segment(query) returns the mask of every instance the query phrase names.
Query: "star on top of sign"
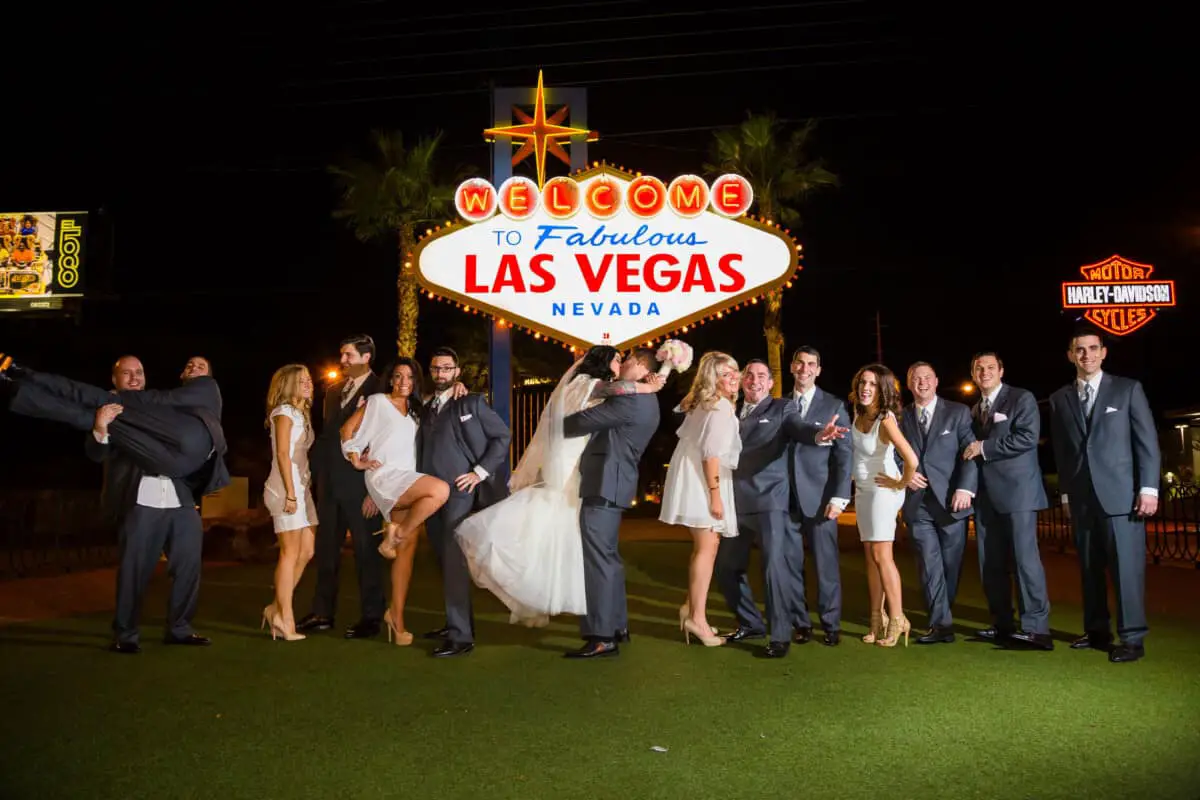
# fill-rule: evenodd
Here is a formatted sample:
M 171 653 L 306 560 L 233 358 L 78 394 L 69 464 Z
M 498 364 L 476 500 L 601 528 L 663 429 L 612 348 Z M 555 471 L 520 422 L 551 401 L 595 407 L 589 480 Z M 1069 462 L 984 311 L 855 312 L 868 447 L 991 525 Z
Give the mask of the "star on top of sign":
M 568 139 L 573 136 L 586 135 L 589 142 L 598 141 L 599 133 L 584 129 L 561 125 L 570 108 L 565 105 L 547 119 L 542 71 L 539 71 L 534 113 L 532 118 L 514 107 L 513 112 L 522 123 L 486 129 L 484 135 L 487 141 L 494 141 L 496 137 L 507 137 L 514 140 L 524 140 L 512 161 L 514 166 L 533 153 L 536 161 L 538 186 L 543 187 L 545 180 L 545 159 L 548 151 L 569 165 L 570 159 L 557 140 Z

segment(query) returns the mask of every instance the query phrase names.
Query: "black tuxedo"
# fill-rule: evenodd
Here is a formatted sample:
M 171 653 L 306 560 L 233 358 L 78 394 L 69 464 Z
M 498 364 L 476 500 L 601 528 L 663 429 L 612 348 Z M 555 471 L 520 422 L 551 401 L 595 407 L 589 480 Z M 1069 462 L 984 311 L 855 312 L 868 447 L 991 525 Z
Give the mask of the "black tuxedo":
M 449 400 L 435 412 L 429 404 L 423 408 L 417 436 L 417 463 L 419 472 L 439 478 L 449 484 L 450 494 L 446 503 L 426 521 L 426 529 L 442 570 L 446 613 L 447 640 L 456 644 L 473 643 L 474 627 L 471 599 L 471 580 L 465 557 L 454 534 L 459 524 L 467 515 L 497 502 L 508 495 L 509 460 L 511 431 L 479 394 L 470 394 L 460 398 Z M 473 471 L 478 466 L 489 476 L 470 492 L 460 491 L 455 484 L 455 478 Z
M 906 407 L 900 415 L 900 430 L 918 456 L 918 472 L 926 478 L 928 485 L 925 489 L 907 490 L 903 511 L 903 518 L 913 538 L 931 628 L 951 628 L 953 623 L 951 611 L 957 591 L 966 539 L 967 518 L 971 512 L 970 508 L 957 512 L 951 511 L 954 493 L 961 490 L 974 495 L 977 488 L 977 466 L 974 461 L 963 461 L 961 456 L 968 445 L 975 440 L 970 410 L 962 404 L 937 397 L 926 431 L 920 425 L 919 411 L 914 404 Z
M 346 531 L 350 531 L 354 551 L 362 620 L 377 621 L 382 619 L 386 606 L 383 584 L 383 559 L 377 550 L 378 542 L 372 535 L 372 526 L 362 514 L 362 506 L 367 494 L 364 474 L 352 466 L 341 452 L 341 427 L 370 395 L 383 390 L 382 380 L 370 371 L 361 384 L 344 405 L 341 401 L 345 381 L 331 386 L 323 396 L 322 425 L 310 451 L 310 468 L 317 486 L 318 524 L 314 546 L 314 558 L 317 568 L 317 583 L 312 605 L 312 614 L 333 618 L 336 612 L 342 547 Z

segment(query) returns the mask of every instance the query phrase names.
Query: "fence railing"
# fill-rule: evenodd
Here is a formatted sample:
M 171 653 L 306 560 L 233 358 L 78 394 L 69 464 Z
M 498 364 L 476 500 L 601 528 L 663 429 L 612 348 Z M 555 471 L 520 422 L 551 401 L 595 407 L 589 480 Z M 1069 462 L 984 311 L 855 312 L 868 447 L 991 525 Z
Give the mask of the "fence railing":
M 1200 570 L 1200 499 L 1194 495 L 1186 497 L 1161 496 L 1158 512 L 1146 521 L 1147 549 L 1148 555 L 1156 564 L 1165 561 L 1190 563 Z M 1038 534 L 1040 543 L 1056 548 L 1061 552 L 1074 551 L 1074 537 L 1070 520 L 1059 505 L 1054 506 L 1039 513 L 1038 520 Z
M 54 573 L 111 565 L 116 562 L 117 550 L 115 526 L 101 514 L 100 491 L 62 490 L 10 490 L 0 493 L 0 577 L 21 577 L 49 572 Z

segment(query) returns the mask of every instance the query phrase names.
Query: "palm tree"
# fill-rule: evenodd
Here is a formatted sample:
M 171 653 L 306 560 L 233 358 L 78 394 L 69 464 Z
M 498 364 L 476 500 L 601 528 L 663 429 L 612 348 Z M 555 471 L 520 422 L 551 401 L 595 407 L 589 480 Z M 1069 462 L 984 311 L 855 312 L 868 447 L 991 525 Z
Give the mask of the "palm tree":
M 421 138 L 416 145 L 406 149 L 401 132 L 374 130 L 371 135 L 373 150 L 371 159 L 347 158 L 339 165 L 329 167 L 341 190 L 341 206 L 334 211 L 335 218 L 345 219 L 360 241 L 369 241 L 398 236 L 399 264 L 397 284 L 399 319 L 397 339 L 397 355 L 415 357 L 417 343 L 418 299 L 417 270 L 408 255 L 415 249 L 417 229 L 443 219 L 452 202 L 453 187 L 437 182 L 435 163 L 441 132 L 429 138 Z
M 794 228 L 801 222 L 796 206 L 812 192 L 824 187 L 838 185 L 838 177 L 825 168 L 820 159 L 810 160 L 804 151 L 817 124 L 813 119 L 788 133 L 784 124 L 770 112 L 762 115 L 751 114 L 739 127 L 715 131 L 711 157 L 713 163 L 704 165 L 710 174 L 734 172 L 749 179 L 760 216 Z M 782 290 L 767 293 L 765 306 L 764 331 L 767 343 L 768 364 L 774 380 L 773 395 L 779 397 L 782 392 L 782 358 L 784 339 L 782 332 Z

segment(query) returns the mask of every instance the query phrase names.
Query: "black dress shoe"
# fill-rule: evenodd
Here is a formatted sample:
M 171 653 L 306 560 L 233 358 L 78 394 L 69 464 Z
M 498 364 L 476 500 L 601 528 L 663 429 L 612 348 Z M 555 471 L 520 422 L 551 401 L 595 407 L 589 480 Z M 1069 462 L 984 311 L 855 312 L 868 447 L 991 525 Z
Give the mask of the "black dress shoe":
M 378 635 L 381 630 L 381 622 L 378 620 L 366 620 L 364 619 L 347 629 L 344 635 L 345 639 L 351 639 L 372 638 Z
M 124 642 L 116 641 L 111 644 L 108 649 L 112 652 L 123 654 L 137 654 L 141 652 L 140 645 L 136 642 Z
M 722 637 L 728 642 L 737 642 L 745 640 L 758 639 L 765 638 L 766 634 L 765 631 L 756 631 L 750 628 L 743 626 L 739 626 L 733 633 L 726 634 Z
M 568 651 L 563 657 L 570 659 L 581 659 L 611 657 L 619 656 L 619 649 L 617 643 L 613 641 L 597 640 L 591 640 L 578 650 Z
M 631 635 L 627 627 L 616 631 L 614 635 L 614 641 L 618 643 L 624 642 L 627 643 L 631 641 Z
M 1109 656 L 1109 661 L 1113 663 L 1123 663 L 1139 660 L 1145 656 L 1144 646 L 1140 645 L 1119 644 L 1110 651 Z
M 812 629 L 808 627 L 797 628 L 795 633 L 794 640 L 796 644 L 806 644 L 811 640 L 812 634 Z
M 1111 648 L 1112 642 L 1111 636 L 1100 634 L 1085 633 L 1085 635 L 1071 642 L 1070 649 L 1091 649 L 1107 651 Z
M 300 620 L 296 625 L 297 631 L 307 633 L 329 630 L 334 627 L 334 618 L 330 617 L 322 616 L 311 613 Z
M 783 642 L 771 641 L 763 652 L 762 658 L 783 658 L 788 654 L 790 646 L 790 642 Z
M 211 646 L 211 641 L 209 638 L 193 633 L 185 637 L 175 637 L 168 634 L 164 639 L 164 644 L 171 645 L 198 646 Z
M 998 643 L 1004 643 L 1012 634 L 1011 630 L 999 629 L 993 627 L 980 630 L 975 634 L 975 638 L 986 641 Z
M 935 628 L 930 629 L 927 633 L 916 638 L 916 643 L 921 644 L 949 643 L 953 643 L 956 637 L 951 628 Z
M 430 631 L 423 634 L 423 638 L 432 640 L 445 639 L 447 638 L 450 632 L 449 627 L 443 627 L 436 630 Z
M 441 658 L 461 656 L 470 653 L 474 648 L 473 642 L 453 642 L 447 639 L 436 649 L 432 653 L 433 657 Z
M 1012 642 L 1018 643 L 1047 651 L 1052 651 L 1055 647 L 1053 641 L 1049 634 L 1028 632 L 1023 630 L 1014 633 L 1009 637 Z
M 827 646 L 833 647 L 839 645 L 840 641 L 840 631 L 836 630 L 832 631 L 826 631 L 822 643 Z

